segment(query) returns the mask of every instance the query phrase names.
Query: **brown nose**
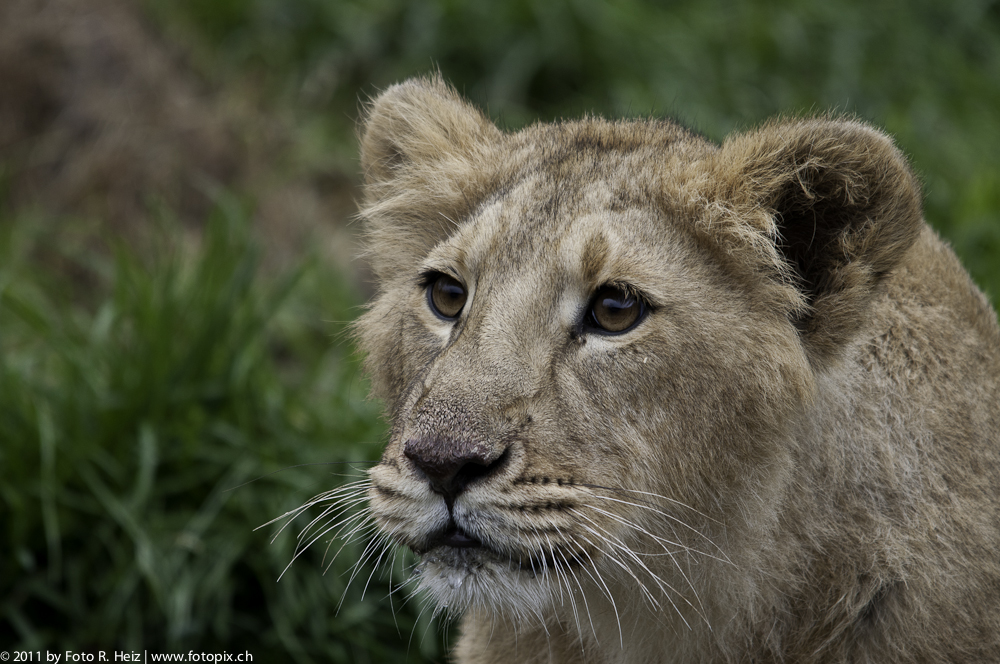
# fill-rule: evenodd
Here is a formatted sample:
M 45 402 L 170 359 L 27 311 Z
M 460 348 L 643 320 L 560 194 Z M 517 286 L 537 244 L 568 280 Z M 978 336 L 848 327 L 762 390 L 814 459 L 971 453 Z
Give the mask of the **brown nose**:
M 404 454 L 426 476 L 433 491 L 443 496 L 450 508 L 455 498 L 473 481 L 496 473 L 505 463 L 508 456 L 507 451 L 502 449 L 492 449 L 485 446 L 456 443 L 433 437 L 420 437 L 407 440 L 404 446 Z

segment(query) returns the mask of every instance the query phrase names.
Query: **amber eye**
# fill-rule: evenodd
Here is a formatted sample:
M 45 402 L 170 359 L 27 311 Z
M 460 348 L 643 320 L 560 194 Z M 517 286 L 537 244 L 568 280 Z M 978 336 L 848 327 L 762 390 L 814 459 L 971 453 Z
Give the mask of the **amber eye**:
M 645 307 L 642 301 L 636 295 L 616 286 L 604 286 L 599 289 L 594 296 L 588 316 L 588 321 L 591 326 L 612 334 L 622 333 L 630 329 L 638 322 L 645 312 Z
M 466 289 L 460 282 L 449 276 L 441 274 L 436 277 L 429 285 L 427 289 L 429 306 L 439 317 L 450 320 L 456 318 L 460 313 L 467 299 Z

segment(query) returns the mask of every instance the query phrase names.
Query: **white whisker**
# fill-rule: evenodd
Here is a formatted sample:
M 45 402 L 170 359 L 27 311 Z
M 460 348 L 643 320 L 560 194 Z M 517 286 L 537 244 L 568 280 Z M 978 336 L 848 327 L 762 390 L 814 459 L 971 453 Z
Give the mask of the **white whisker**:
M 589 567 L 584 565 L 582 568 L 598 586 L 602 588 L 612 606 L 618 628 L 621 648 L 623 648 L 623 634 L 620 616 L 613 594 L 608 587 L 595 562 L 586 549 L 582 550 L 590 563 Z M 588 544 L 597 551 L 599 548 L 587 538 L 580 536 Z M 598 637 L 591 617 L 591 625 L 595 635 L 595 639 Z M 589 570 L 593 568 L 593 573 Z M 588 607 L 588 616 L 589 614 L 589 605 Z
M 680 546 L 681 549 L 687 552 L 692 552 L 701 553 L 701 552 L 663 539 L 654 535 L 644 528 L 616 514 L 608 512 L 592 506 L 587 507 L 601 513 L 618 522 L 651 538 L 659 544 L 665 553 L 660 555 L 665 555 L 669 557 L 671 561 L 694 594 L 696 602 L 704 608 L 693 584 L 676 559 L 675 552 L 669 551 L 663 543 L 668 543 L 675 546 Z M 666 586 L 672 590 L 671 586 Z M 634 552 L 637 555 L 641 555 Z
M 689 530 L 704 539 L 717 549 L 724 558 L 724 562 L 730 562 L 725 556 L 724 552 L 713 540 L 703 533 L 675 516 L 647 504 L 637 503 L 602 495 L 590 493 L 590 495 L 600 499 L 619 503 L 641 509 L 647 510 L 664 517 Z M 693 550 L 706 555 L 710 555 L 697 550 Z

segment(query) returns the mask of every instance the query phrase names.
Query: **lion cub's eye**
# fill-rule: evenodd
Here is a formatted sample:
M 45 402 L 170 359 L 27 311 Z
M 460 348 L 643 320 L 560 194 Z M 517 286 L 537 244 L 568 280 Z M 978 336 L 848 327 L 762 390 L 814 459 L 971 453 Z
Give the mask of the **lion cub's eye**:
M 441 273 L 427 286 L 428 302 L 433 312 L 443 319 L 452 320 L 459 315 L 467 300 L 466 288 L 457 280 Z
M 587 322 L 590 326 L 611 334 L 617 334 L 625 332 L 635 326 L 644 315 L 646 308 L 642 300 L 634 294 L 616 286 L 604 286 L 597 291 L 592 301 L 587 317 Z

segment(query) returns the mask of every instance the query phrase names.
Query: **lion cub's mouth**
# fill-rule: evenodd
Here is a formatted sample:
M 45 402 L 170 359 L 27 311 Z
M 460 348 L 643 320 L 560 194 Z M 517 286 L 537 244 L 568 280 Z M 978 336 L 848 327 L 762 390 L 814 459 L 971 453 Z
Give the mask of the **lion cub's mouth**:
M 444 546 L 456 548 L 465 548 L 484 547 L 483 543 L 478 539 L 459 528 L 456 524 L 452 523 L 448 528 L 432 539 L 428 548 L 432 549 L 440 546 Z
M 499 551 L 484 543 L 480 538 L 464 529 L 453 520 L 449 520 L 448 524 L 426 537 L 418 544 L 414 542 L 407 542 L 406 545 L 416 554 L 423 555 L 436 549 L 448 550 L 453 549 L 480 549 L 497 555 L 501 555 Z
M 429 538 L 426 545 L 420 548 L 410 547 L 417 554 L 423 556 L 434 552 L 433 558 L 439 562 L 448 561 L 461 561 L 462 565 L 476 559 L 493 559 L 506 562 L 516 569 L 534 574 L 550 569 L 577 567 L 583 565 L 586 560 L 590 560 L 596 552 L 578 549 L 558 547 L 548 550 L 516 552 L 500 550 L 484 542 L 452 522 L 437 534 Z M 462 549 L 469 550 L 456 558 L 448 554 L 451 552 L 457 556 Z

